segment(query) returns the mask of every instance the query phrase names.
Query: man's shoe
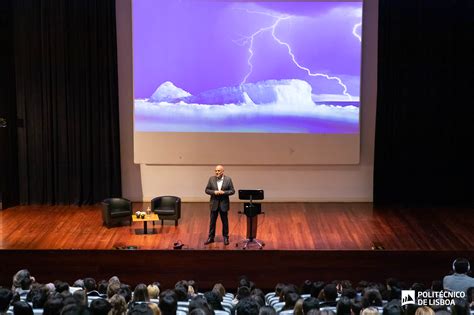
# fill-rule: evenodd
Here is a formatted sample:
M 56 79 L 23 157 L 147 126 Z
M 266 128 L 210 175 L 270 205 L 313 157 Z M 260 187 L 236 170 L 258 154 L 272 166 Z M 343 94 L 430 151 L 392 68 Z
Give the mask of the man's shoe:
M 228 237 L 224 237 L 224 245 L 229 245 L 229 238 Z
M 212 238 L 208 238 L 204 243 L 204 245 L 208 245 L 209 244 L 214 243 L 214 239 Z

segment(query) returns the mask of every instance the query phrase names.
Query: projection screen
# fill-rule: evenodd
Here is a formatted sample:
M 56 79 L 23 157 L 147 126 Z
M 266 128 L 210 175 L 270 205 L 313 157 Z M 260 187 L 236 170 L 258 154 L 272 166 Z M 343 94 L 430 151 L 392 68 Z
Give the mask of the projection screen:
M 359 152 L 362 19 L 362 1 L 327 1 L 275 2 L 259 1 L 133 0 L 134 129 L 134 151 L 135 163 L 148 164 L 213 164 L 218 163 L 239 165 L 258 164 L 270 165 L 329 164 L 358 164 Z

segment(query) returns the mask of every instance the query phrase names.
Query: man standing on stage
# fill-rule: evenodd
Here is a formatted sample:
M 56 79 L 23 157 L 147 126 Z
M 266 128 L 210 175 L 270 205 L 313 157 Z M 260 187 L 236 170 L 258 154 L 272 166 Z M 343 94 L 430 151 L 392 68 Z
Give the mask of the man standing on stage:
M 215 176 L 210 177 L 205 190 L 206 194 L 210 195 L 210 218 L 209 235 L 207 241 L 203 244 L 207 245 L 214 242 L 216 223 L 218 215 L 220 214 L 223 227 L 222 230 L 224 241 L 224 245 L 229 245 L 229 238 L 228 215 L 230 201 L 229 200 L 229 196 L 234 194 L 235 192 L 231 178 L 228 176 L 224 176 L 224 167 L 221 165 L 217 165 L 215 169 Z

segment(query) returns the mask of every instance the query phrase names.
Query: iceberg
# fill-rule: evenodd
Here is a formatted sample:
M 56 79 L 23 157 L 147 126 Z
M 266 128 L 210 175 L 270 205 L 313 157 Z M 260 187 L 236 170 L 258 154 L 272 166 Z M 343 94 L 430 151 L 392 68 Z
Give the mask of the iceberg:
M 168 81 L 166 81 L 157 88 L 150 98 L 150 100 L 154 101 L 155 102 L 170 102 L 178 98 L 181 98 L 190 96 L 192 95 L 188 92 L 182 89 L 175 86 L 172 82 Z

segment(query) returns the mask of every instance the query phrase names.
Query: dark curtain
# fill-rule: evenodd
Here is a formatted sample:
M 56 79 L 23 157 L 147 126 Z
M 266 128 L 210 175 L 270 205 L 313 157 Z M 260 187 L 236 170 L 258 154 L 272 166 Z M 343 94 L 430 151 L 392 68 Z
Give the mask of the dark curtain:
M 13 44 L 12 21 L 12 3 L 9 1 L 0 1 L 0 100 L 0 209 L 4 209 L 11 206 L 17 205 L 19 201 L 18 190 L 18 173 L 17 132 L 16 107 L 15 96 L 15 77 Z
M 119 196 L 121 192 L 118 97 L 115 14 L 115 0 L 13 0 L 17 112 L 24 126 L 18 130 L 20 194 L 20 201 L 24 204 L 86 204 L 95 203 L 109 196 Z
M 374 201 L 378 204 L 432 205 L 474 205 L 474 94 L 474 1 L 436 0 L 379 0 L 379 24 L 378 89 L 374 174 Z

